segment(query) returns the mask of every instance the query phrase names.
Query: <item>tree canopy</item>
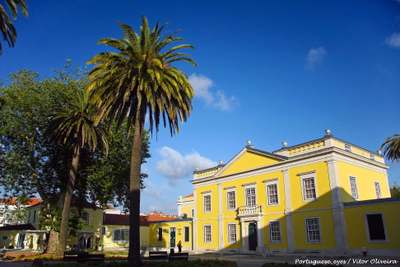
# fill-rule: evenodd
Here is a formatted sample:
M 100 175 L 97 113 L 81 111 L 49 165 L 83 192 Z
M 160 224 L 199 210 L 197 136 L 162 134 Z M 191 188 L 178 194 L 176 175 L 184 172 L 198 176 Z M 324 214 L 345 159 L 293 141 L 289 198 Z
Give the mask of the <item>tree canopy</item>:
M 2 186 L 5 197 L 17 197 L 23 194 L 29 197 L 39 194 L 42 199 L 54 206 L 58 203 L 66 186 L 73 150 L 62 144 L 58 144 L 55 139 L 45 138 L 43 134 L 56 108 L 61 106 L 65 100 L 65 96 L 85 88 L 88 80 L 86 70 L 79 70 L 79 66 L 73 69 L 69 60 L 64 69 L 55 72 L 54 77 L 41 79 L 38 73 L 28 70 L 22 70 L 10 75 L 6 86 L 0 86 L 0 186 Z M 129 185 L 129 156 L 130 150 L 125 148 L 126 142 L 133 139 L 132 134 L 128 137 L 119 134 L 110 137 L 110 147 L 108 157 L 103 151 L 93 151 L 88 147 L 84 145 L 78 169 L 78 174 L 74 194 L 79 200 L 92 202 L 101 205 L 112 204 L 116 206 L 123 205 L 126 211 L 129 207 L 125 197 L 117 188 L 124 188 L 127 192 Z M 150 157 L 148 132 L 144 132 L 142 159 L 143 163 Z M 115 133 L 116 125 L 111 124 L 110 132 Z M 121 127 L 125 129 L 126 121 Z M 142 178 L 147 177 L 143 173 Z

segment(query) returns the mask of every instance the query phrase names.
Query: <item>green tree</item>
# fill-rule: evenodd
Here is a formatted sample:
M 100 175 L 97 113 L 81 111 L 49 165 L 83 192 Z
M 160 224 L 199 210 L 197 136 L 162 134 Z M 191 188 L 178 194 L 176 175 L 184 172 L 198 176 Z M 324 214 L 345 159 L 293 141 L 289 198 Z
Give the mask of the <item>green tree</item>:
M 130 203 L 130 228 L 128 266 L 140 266 L 141 262 L 140 257 L 140 180 L 141 166 L 142 136 L 146 115 L 148 115 L 151 133 L 154 127 L 158 131 L 161 117 L 165 128 L 168 123 L 172 135 L 179 132 L 178 121 L 185 122 L 192 109 L 191 101 L 194 92 L 186 74 L 171 65 L 172 62 L 186 61 L 196 66 L 195 62 L 189 58 L 189 54 L 178 52 L 181 48 L 194 48 L 185 44 L 176 46 L 164 52 L 161 51 L 168 45 L 176 41 L 181 41 L 182 38 L 174 37 L 176 31 L 165 37 L 162 32 L 166 24 L 160 27 L 158 22 L 153 29 L 149 28 L 147 19 L 142 15 L 141 33 L 137 34 L 129 25 L 119 23 L 123 31 L 123 37 L 119 39 L 108 38 L 102 39 L 98 42 L 117 49 L 119 53 L 109 52 L 104 52 L 96 55 L 88 64 L 96 64 L 88 76 L 92 79 L 87 90 L 92 92 L 93 99 L 101 105 L 102 113 L 112 120 L 116 120 L 118 126 L 128 117 L 127 131 L 131 131 L 131 126 L 134 125 L 133 141 L 131 151 L 129 199 Z
M 386 139 L 386 140 L 382 145 L 380 149 L 382 150 L 383 148 L 383 154 L 386 155 L 387 159 L 394 161 L 399 161 L 400 159 L 400 134 L 394 134 Z
M 52 118 L 46 131 L 46 135 L 53 138 L 59 142 L 67 145 L 73 147 L 73 154 L 71 166 L 69 173 L 66 191 L 64 200 L 60 233 L 60 242 L 57 254 L 63 255 L 67 242 L 69 219 L 71 202 L 78 172 L 78 166 L 81 149 L 86 144 L 94 150 L 98 144 L 103 145 L 107 152 L 108 149 L 107 136 L 107 132 L 102 122 L 95 124 L 95 120 L 98 113 L 98 109 L 95 104 L 89 101 L 89 95 L 83 91 L 77 91 L 75 95 L 67 96 L 68 102 L 62 106 L 56 112 L 55 116 Z
M 391 195 L 391 197 L 400 197 L 400 186 L 395 182 L 390 189 Z
M 41 214 L 46 215 L 41 223 L 42 227 L 51 230 L 48 252 L 53 252 L 50 244 L 58 245 L 58 239 L 57 234 L 60 230 L 62 209 L 73 150 L 63 144 L 58 144 L 55 139 L 45 138 L 43 134 L 51 117 L 55 114 L 57 107 L 65 105 L 65 95 L 72 95 L 78 90 L 83 90 L 87 83 L 87 75 L 78 68 L 72 68 L 69 59 L 64 69 L 55 72 L 55 76 L 41 80 L 39 74 L 28 70 L 21 70 L 14 74 L 9 75 L 8 84 L 0 88 L 0 184 L 4 197 L 34 196 L 37 192 L 46 203 Z M 78 220 L 80 208 L 86 201 L 101 205 L 110 204 L 123 205 L 127 208 L 126 197 L 117 188 L 129 189 L 130 149 L 125 146 L 133 137 L 128 140 L 121 133 L 115 134 L 115 127 L 114 123 L 111 127 L 112 135 L 108 157 L 102 150 L 92 151 L 87 145 L 82 148 L 74 194 L 77 211 L 71 214 L 69 228 L 71 235 L 82 226 Z M 142 157 L 143 162 L 150 157 L 149 150 L 149 137 L 146 131 L 143 136 Z M 121 129 L 125 129 L 125 123 Z M 144 178 L 146 174 L 140 174 Z
M 0 4 L 0 27 L 4 41 L 7 41 L 10 47 L 14 47 L 14 44 L 17 38 L 17 35 L 16 30 L 8 14 L 5 10 L 3 6 L 3 5 Z M 17 18 L 18 14 L 17 8 L 19 8 L 24 16 L 27 17 L 28 15 L 27 6 L 28 8 L 27 2 L 24 0 L 5 0 L 6 3 L 11 12 L 12 17 L 15 19 Z M 1 41 L 0 44 L 0 55 L 2 54 L 2 50 Z

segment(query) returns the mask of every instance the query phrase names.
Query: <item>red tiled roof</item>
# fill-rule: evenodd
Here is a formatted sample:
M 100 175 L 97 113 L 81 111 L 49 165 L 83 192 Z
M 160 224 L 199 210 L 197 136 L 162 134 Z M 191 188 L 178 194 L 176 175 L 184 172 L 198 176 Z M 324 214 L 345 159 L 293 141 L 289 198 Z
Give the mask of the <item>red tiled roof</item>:
M 94 207 L 93 203 L 92 203 L 85 201 L 83 204 L 82 208 L 93 209 Z M 37 199 L 40 200 L 37 203 L 30 205 L 32 206 L 41 205 L 46 203 L 46 202 L 41 200 L 42 199 Z M 77 204 L 76 198 L 73 198 L 72 200 L 71 207 L 75 207 L 77 205 L 76 202 Z M 103 210 L 105 209 L 96 205 L 96 209 L 103 209 Z
M 105 213 L 104 216 L 104 220 L 103 224 L 106 225 L 130 225 L 130 223 L 129 214 L 109 214 Z M 140 216 L 140 226 L 149 226 L 149 221 L 147 220 L 147 216 Z
M 189 195 L 182 198 L 189 198 L 194 196 L 193 193 Z
M 168 215 L 162 212 L 153 211 L 148 214 L 147 215 L 148 220 L 149 222 L 156 221 L 160 221 L 173 220 L 179 216 L 177 215 Z
M 0 231 L 3 230 L 19 230 L 17 231 L 24 230 L 36 230 L 36 229 L 33 225 L 29 223 L 29 224 L 12 225 L 0 227 Z
M 17 204 L 17 199 L 13 199 L 1 198 L 0 201 L 0 203 L 4 203 L 8 205 L 13 205 Z M 37 204 L 41 202 L 41 199 L 39 198 L 32 198 L 28 201 L 27 205 L 32 206 Z

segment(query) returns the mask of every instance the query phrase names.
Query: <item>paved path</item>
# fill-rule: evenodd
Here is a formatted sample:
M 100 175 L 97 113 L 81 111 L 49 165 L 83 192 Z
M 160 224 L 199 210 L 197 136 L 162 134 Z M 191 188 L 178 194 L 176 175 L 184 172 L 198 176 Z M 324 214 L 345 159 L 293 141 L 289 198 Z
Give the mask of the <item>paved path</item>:
M 257 255 L 245 255 L 241 254 L 221 255 L 217 253 L 208 253 L 204 254 L 191 254 L 189 257 L 190 260 L 201 259 L 205 260 L 208 259 L 214 259 L 232 261 L 237 262 L 237 267 L 260 267 L 265 263 L 270 262 L 283 263 L 287 262 L 292 264 L 296 263 L 301 264 L 313 265 L 313 261 L 321 261 L 319 260 L 328 261 L 342 261 L 342 265 L 346 267 L 357 266 L 369 267 L 386 266 L 386 267 L 393 266 L 400 266 L 400 257 L 364 257 L 360 256 L 348 257 L 333 257 L 311 256 L 309 257 L 302 255 L 274 256 L 264 257 Z M 1 261 L 0 259 L 0 267 L 31 267 L 33 261 L 25 262 L 19 262 Z M 60 263 L 59 262 L 46 261 L 45 264 Z M 392 262 L 386 263 L 379 263 L 383 260 L 389 260 Z

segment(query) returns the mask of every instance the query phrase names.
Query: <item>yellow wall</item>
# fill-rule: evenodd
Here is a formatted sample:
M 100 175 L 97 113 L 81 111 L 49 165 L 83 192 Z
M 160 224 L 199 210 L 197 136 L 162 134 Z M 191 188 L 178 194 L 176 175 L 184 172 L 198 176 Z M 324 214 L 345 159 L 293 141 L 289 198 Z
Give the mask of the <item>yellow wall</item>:
M 304 210 L 317 209 L 322 208 L 331 207 L 331 198 L 330 185 L 328 171 L 326 162 L 319 162 L 317 163 L 311 164 L 299 167 L 289 169 L 290 182 L 290 186 L 292 210 Z M 317 196 L 317 200 L 309 202 L 304 202 L 303 198 L 301 181 L 301 177 L 297 174 L 315 170 L 316 171 L 313 175 L 316 179 Z
M 343 202 L 349 202 L 354 201 L 351 195 L 349 176 L 353 176 L 356 177 L 358 192 L 358 200 L 363 200 L 376 199 L 375 185 L 374 183 L 375 181 L 380 183 L 380 186 L 382 198 L 390 197 L 389 192 L 387 186 L 386 178 L 385 174 L 349 164 L 344 162 L 338 162 L 338 169 L 339 173 L 340 185 L 342 189 L 342 196 Z
M 345 210 L 346 223 L 349 247 L 351 249 L 356 249 L 364 247 L 368 249 L 400 249 L 399 219 L 400 209 L 400 205 L 399 201 L 394 203 L 377 204 L 373 205 L 350 207 L 346 207 Z M 365 221 L 365 213 L 373 213 L 376 212 L 383 212 L 384 222 L 388 239 L 388 243 L 368 243 L 367 234 L 367 227 Z
M 207 248 L 211 249 L 212 248 L 218 248 L 219 246 L 218 224 L 218 222 L 215 218 L 214 220 L 200 221 L 198 221 L 197 239 L 198 241 L 199 247 Z M 211 243 L 204 243 L 204 226 L 206 225 L 211 225 L 211 232 L 212 236 L 211 239 Z
M 255 168 L 263 166 L 268 165 L 281 161 L 281 160 L 274 159 L 266 156 L 262 156 L 258 154 L 248 152 L 243 155 L 226 170 L 222 175 L 225 175 L 238 172 L 241 171 Z
M 175 226 L 176 230 L 176 241 L 175 248 L 180 240 L 181 241 L 182 247 L 191 249 L 193 240 L 192 225 L 192 221 L 168 221 L 170 222 L 151 223 L 149 227 L 149 240 L 150 246 L 169 247 L 170 243 L 170 228 Z M 184 228 L 189 226 L 189 242 L 185 242 L 184 237 Z M 158 230 L 159 226 L 163 228 L 163 239 L 160 243 L 158 240 Z
M 286 249 L 288 245 L 287 243 L 287 239 L 286 220 L 284 214 L 276 214 L 272 215 L 264 216 L 263 220 L 264 222 L 264 244 L 267 244 L 269 249 Z M 280 220 L 281 232 L 281 242 L 280 244 L 276 243 L 272 243 L 270 242 L 269 231 L 269 221 L 271 220 Z
M 334 233 L 333 218 L 331 210 L 318 210 L 320 211 L 301 212 L 293 213 L 294 237 L 295 243 L 295 247 L 299 249 L 334 249 L 336 246 Z M 312 243 L 308 244 L 307 241 L 305 221 L 305 217 L 319 217 L 321 240 L 323 241 L 320 243 Z
M 8 248 L 10 246 L 16 246 L 17 242 L 16 238 L 19 232 L 21 232 L 22 231 L 8 230 L 4 230 L 0 231 L 0 249 L 1 251 L 4 247 Z M 7 236 L 9 237 L 8 240 L 5 241 L 1 239 L 3 236 Z
M 194 198 L 192 197 L 188 197 L 190 198 L 182 198 L 181 210 L 181 214 L 187 214 L 187 217 L 190 218 L 192 217 L 192 209 L 194 209 L 194 204 L 193 202 Z M 192 203 L 187 203 L 190 202 Z
M 113 239 L 113 231 L 116 229 L 129 229 L 129 225 L 103 225 L 107 227 L 106 235 L 101 237 L 103 245 L 103 249 L 108 250 L 106 249 L 125 248 L 129 248 L 129 242 L 114 242 Z M 148 246 L 149 244 L 149 226 L 140 226 L 140 245 L 143 246 Z
M 206 186 L 202 187 L 197 190 L 197 208 L 196 206 L 197 211 L 197 215 L 199 219 L 205 219 L 216 218 L 218 215 L 219 209 L 219 205 L 220 201 L 218 197 L 218 187 L 215 183 L 215 185 Z M 204 200 L 203 196 L 208 194 L 211 194 L 211 212 L 204 213 Z M 201 192 L 206 192 L 208 191 L 212 191 L 209 193 L 204 193 L 204 194 Z

